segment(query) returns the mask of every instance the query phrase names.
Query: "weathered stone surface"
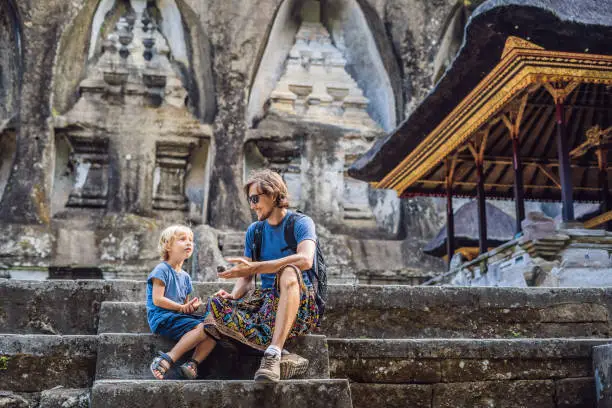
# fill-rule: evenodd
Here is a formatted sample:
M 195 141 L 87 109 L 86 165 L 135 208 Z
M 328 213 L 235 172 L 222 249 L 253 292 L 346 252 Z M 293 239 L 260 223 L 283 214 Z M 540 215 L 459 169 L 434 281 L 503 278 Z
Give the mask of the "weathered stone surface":
M 107 299 L 118 300 L 133 298 L 144 299 L 144 288 L 141 282 L 125 281 L 54 281 L 27 281 L 1 280 L 0 285 L 0 333 L 80 334 L 95 334 L 97 330 L 98 314 L 101 302 Z
M 352 382 L 350 387 L 353 406 L 355 408 L 367 408 L 375 406 L 389 408 L 403 408 L 407 407 L 414 408 L 431 408 L 432 394 L 432 386 L 421 384 L 369 384 Z
M 149 367 L 158 350 L 168 350 L 176 343 L 159 336 L 148 334 L 101 334 L 99 342 L 99 357 L 96 370 L 96 379 L 152 379 Z M 211 354 L 200 366 L 198 375 L 200 379 L 252 379 L 255 372 L 258 369 L 262 353 L 244 346 L 222 342 L 215 347 Z M 302 378 L 329 378 L 329 364 L 328 353 L 324 336 L 309 335 L 296 338 L 287 343 L 286 348 L 308 359 L 310 363 L 307 371 Z M 179 372 L 173 372 L 173 378 L 181 378 Z M 189 356 L 185 355 L 182 360 L 186 360 Z
M 606 341 L 590 340 L 562 340 L 558 339 L 542 340 L 470 340 L 464 339 L 385 340 L 328 339 L 332 377 L 347 378 L 357 382 L 396 383 L 424 383 L 503 380 L 529 380 L 573 377 L 587 377 L 592 375 L 591 360 L 591 348 Z
M 609 337 L 609 315 L 606 291 L 597 289 L 544 289 L 476 288 L 420 287 L 410 288 L 399 286 L 337 286 L 330 290 L 328 308 L 322 326 L 325 333 L 331 337 L 357 337 L 362 336 L 378 338 L 433 337 L 481 337 L 485 338 L 512 337 Z
M 439 337 L 502 338 L 529 337 L 610 337 L 609 306 L 612 295 L 609 289 L 543 289 L 418 287 L 400 286 L 368 286 L 330 285 L 328 306 L 322 325 L 322 332 L 331 337 L 365 337 L 376 338 Z M 141 281 L 51 281 L 43 282 L 0 280 L 0 332 L 11 333 L 94 334 L 98 332 L 98 314 L 103 301 L 129 302 L 125 304 L 106 304 L 101 312 L 100 332 L 148 332 L 144 305 L 146 284 Z M 195 295 L 205 299 L 221 288 L 231 289 L 233 282 L 194 283 Z
M 555 392 L 557 408 L 561 408 L 596 407 L 596 401 L 595 384 L 592 376 L 585 378 L 568 378 L 555 381 Z
M 0 407 L 5 408 L 29 408 L 36 404 L 37 394 L 34 398 L 30 398 L 26 395 L 21 395 L 7 391 L 0 391 Z
M 316 408 L 326 408 L 330 407 L 351 408 L 351 402 L 348 380 L 292 380 L 273 384 L 258 383 L 250 381 L 97 381 L 92 390 L 91 408 L 112 407 L 120 408 L 137 407 L 160 408 L 170 406 L 185 406 L 201 408 L 233 407 L 244 408 L 257 406 L 266 407 L 292 408 L 298 406 L 306 406 Z
M 0 389 L 6 389 L 18 392 L 38 392 L 58 386 L 70 388 L 82 388 L 91 386 L 95 372 L 97 352 L 97 338 L 93 336 L 59 336 L 37 335 L 0 335 L 0 359 L 3 366 Z
M 607 408 L 612 407 L 612 345 L 601 345 L 593 348 L 593 363 L 594 381 L 596 393 L 595 393 L 597 405 L 598 408 Z
M 195 266 L 193 269 L 196 273 L 192 274 L 192 279 L 200 281 L 214 281 L 218 280 L 217 273 L 217 266 L 227 264 L 219 247 L 219 241 L 218 232 L 209 226 L 203 225 L 194 228 L 195 242 L 195 248 L 192 261 Z
M 57 389 L 47 390 L 41 393 L 39 408 L 89 408 L 90 389 L 87 388 L 83 389 L 66 389 L 61 388 Z
M 434 384 L 433 389 L 433 408 L 482 408 L 489 407 L 512 408 L 516 407 L 535 408 L 555 408 L 555 390 L 553 381 L 488 381 L 484 382 L 471 382 L 444 384 Z

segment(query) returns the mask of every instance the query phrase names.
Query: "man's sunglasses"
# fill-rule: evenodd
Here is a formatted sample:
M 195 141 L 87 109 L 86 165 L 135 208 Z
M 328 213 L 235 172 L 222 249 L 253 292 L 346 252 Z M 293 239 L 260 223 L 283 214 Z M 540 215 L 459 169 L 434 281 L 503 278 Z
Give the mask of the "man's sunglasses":
M 259 200 L 259 196 L 266 194 L 264 193 L 259 193 L 261 194 L 257 194 L 248 196 L 248 202 L 254 205 L 258 204 Z

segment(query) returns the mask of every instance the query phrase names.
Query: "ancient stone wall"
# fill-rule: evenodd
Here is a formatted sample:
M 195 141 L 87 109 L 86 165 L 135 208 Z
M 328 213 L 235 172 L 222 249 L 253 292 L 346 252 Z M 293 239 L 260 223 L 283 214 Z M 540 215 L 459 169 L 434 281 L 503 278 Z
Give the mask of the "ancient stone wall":
M 9 118 L 8 111 L 19 113 L 10 125 L 0 126 L 0 220 L 15 225 L 14 231 L 25 231 L 20 225 L 39 225 L 57 247 L 59 229 L 71 231 L 73 244 L 86 251 L 85 241 L 93 244 L 96 259 L 122 257 L 108 254 L 104 246 L 113 240 L 104 231 L 114 231 L 114 240 L 135 225 L 136 230 L 173 221 L 209 224 L 216 229 L 243 229 L 252 220 L 241 187 L 249 168 L 272 167 L 283 173 L 295 198 L 295 203 L 335 234 L 347 233 L 356 237 L 399 238 L 431 207 L 426 200 L 413 216 L 392 193 L 377 192 L 345 175 L 346 167 L 383 135 L 394 128 L 431 87 L 435 58 L 444 22 L 456 3 L 452 0 L 340 0 L 304 1 L 294 0 L 228 1 L 160 0 L 149 5 L 143 0 L 78 0 L 70 2 L 33 0 L 27 3 L 7 2 L 14 8 L 0 24 L 4 33 L 0 51 L 12 57 L 3 60 L 2 83 L 2 118 Z M 312 76 L 296 76 L 287 70 L 295 56 L 294 66 Z M 142 13 L 146 8 L 153 28 L 145 32 Z M 302 37 L 296 35 L 305 21 L 312 25 Z M 300 88 L 300 81 L 314 81 L 312 88 Z M 315 25 L 318 38 L 307 37 Z M 293 113 L 281 109 L 293 103 Z M 332 69 L 336 76 L 324 77 Z M 284 80 L 289 88 L 282 94 Z M 429 238 L 419 232 L 418 240 Z

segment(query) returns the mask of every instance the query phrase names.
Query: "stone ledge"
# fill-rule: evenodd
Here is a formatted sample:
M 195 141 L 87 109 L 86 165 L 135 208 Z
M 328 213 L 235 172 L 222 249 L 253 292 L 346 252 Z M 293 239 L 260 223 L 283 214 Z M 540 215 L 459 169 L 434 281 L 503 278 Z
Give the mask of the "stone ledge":
M 331 371 L 334 378 L 348 378 L 352 381 L 366 383 L 446 383 L 467 381 L 518 380 L 538 380 L 577 377 L 592 377 L 591 358 L 591 348 L 606 341 L 588 340 L 538 339 L 534 340 L 469 340 L 465 339 L 393 340 L 328 339 Z
M 470 288 L 330 285 L 328 308 L 322 324 L 322 332 L 331 337 L 399 338 L 414 337 L 488 338 L 541 337 L 612 337 L 611 312 L 612 289 L 528 288 Z M 129 281 L 45 281 L 40 282 L 0 280 L 0 332 L 11 333 L 76 334 L 94 334 L 98 332 L 98 317 L 102 303 L 107 301 L 128 302 L 112 306 L 107 317 L 100 315 L 100 332 L 148 332 L 144 302 L 145 282 Z M 202 297 L 212 294 L 222 285 L 215 283 L 195 283 L 196 294 Z M 128 315 L 111 315 L 116 312 Z
M 0 353 L 1 363 L 3 367 L 1 388 L 17 392 L 38 392 L 60 386 L 68 388 L 81 388 L 90 387 L 93 381 L 96 366 L 97 350 L 98 343 L 97 336 L 62 336 L 40 335 L 0 335 Z
M 173 341 L 151 334 L 101 334 L 99 338 L 99 348 L 96 372 L 96 379 L 152 379 L 149 367 L 158 350 L 167 351 L 174 345 Z M 211 354 L 199 367 L 199 378 L 208 380 L 231 379 L 250 380 L 258 368 L 262 353 L 245 346 L 220 342 Z M 329 378 L 329 362 L 327 344 L 324 336 L 316 335 L 309 335 L 295 338 L 288 341 L 287 346 L 289 350 L 309 359 L 310 363 L 307 372 L 299 378 L 310 378 L 325 379 Z M 177 372 L 173 372 L 172 377 L 176 379 L 181 378 Z
M 318 408 L 352 408 L 350 389 L 348 380 L 298 380 L 282 381 L 275 384 L 257 383 L 252 381 L 113 381 L 95 381 L 92 391 L 91 408 L 109 407 L 118 408 L 135 408 L 139 407 L 156 408 L 163 408 L 171 406 L 188 406 L 194 408 L 213 408 L 226 407 L 241 408 L 264 407 L 291 408 L 301 407 Z

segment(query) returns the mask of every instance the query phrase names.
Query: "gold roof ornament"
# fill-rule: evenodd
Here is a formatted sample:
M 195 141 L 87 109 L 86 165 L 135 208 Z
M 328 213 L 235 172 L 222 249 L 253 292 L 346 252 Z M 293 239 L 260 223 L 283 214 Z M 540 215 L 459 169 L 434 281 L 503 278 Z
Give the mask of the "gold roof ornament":
M 527 40 L 514 36 L 509 36 L 506 41 L 503 52 L 502 51 L 501 59 L 503 59 L 512 51 L 518 49 L 536 49 L 543 50 L 544 48 L 535 44 L 534 44 Z

